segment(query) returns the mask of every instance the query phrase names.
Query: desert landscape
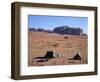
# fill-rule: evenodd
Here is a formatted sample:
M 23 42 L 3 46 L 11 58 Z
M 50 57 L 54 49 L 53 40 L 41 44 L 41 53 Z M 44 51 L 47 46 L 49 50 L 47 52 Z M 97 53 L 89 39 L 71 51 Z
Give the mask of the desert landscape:
M 29 29 L 28 34 L 28 66 L 45 66 L 60 65 L 71 65 L 82 64 L 86 64 L 88 63 L 87 59 L 88 55 L 87 51 L 88 53 L 88 44 L 87 42 L 88 38 L 87 36 L 75 35 L 62 34 L 54 33 L 44 32 L 40 32 L 30 31 Z M 46 55 L 47 51 L 56 51 L 59 55 L 59 57 L 52 58 L 43 60 L 41 59 Z M 80 54 L 81 59 L 77 60 L 73 59 L 73 58 L 77 53 L 81 53 Z

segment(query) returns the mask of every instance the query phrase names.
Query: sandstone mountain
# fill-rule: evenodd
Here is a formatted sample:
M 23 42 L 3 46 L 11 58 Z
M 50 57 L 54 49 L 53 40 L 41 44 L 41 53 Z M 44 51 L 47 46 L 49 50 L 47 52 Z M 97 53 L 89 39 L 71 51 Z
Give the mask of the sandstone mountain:
M 52 31 L 55 33 L 64 34 L 77 35 L 82 35 L 83 34 L 83 30 L 80 28 L 74 28 L 67 26 L 60 26 L 62 27 L 57 27 Z

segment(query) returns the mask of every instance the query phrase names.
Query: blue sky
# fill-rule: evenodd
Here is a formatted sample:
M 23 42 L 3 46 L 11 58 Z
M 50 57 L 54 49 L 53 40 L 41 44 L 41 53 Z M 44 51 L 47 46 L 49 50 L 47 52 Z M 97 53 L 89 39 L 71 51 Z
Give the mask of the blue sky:
M 31 28 L 40 28 L 52 30 L 56 27 L 68 25 L 66 26 L 75 27 L 77 28 L 78 27 L 82 28 L 85 33 L 87 33 L 88 25 L 88 18 L 86 17 L 77 17 L 63 16 L 49 16 L 43 15 L 45 16 L 41 15 L 29 15 L 28 18 L 28 27 Z

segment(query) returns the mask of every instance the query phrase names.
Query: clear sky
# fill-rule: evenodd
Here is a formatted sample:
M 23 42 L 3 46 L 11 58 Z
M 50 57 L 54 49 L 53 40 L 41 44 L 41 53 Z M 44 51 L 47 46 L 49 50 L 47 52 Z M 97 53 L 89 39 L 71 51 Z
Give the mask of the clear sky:
M 86 17 L 77 17 L 63 16 L 49 16 L 43 15 L 45 16 L 41 15 L 29 15 L 28 18 L 28 27 L 31 28 L 40 28 L 52 30 L 56 27 L 68 25 L 67 26 L 74 27 L 78 28 L 76 27 L 82 28 L 85 33 L 87 33 L 88 25 L 88 18 Z

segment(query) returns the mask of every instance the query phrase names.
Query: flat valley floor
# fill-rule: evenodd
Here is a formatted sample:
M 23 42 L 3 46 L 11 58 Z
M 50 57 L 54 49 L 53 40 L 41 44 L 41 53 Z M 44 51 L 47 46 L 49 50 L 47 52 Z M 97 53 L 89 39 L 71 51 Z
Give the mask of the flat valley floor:
M 87 59 L 88 55 L 87 51 L 88 53 L 88 40 L 87 36 L 83 36 L 69 35 L 62 35 L 54 33 L 39 32 L 29 31 L 28 34 L 28 66 L 45 66 L 60 65 L 67 65 L 86 64 L 88 63 Z M 47 61 L 38 61 L 38 59 L 34 59 L 40 57 L 44 57 L 47 51 L 56 51 L 59 55 L 59 57 L 50 59 Z M 74 60 L 70 59 L 72 58 L 79 52 L 82 59 L 80 60 Z

